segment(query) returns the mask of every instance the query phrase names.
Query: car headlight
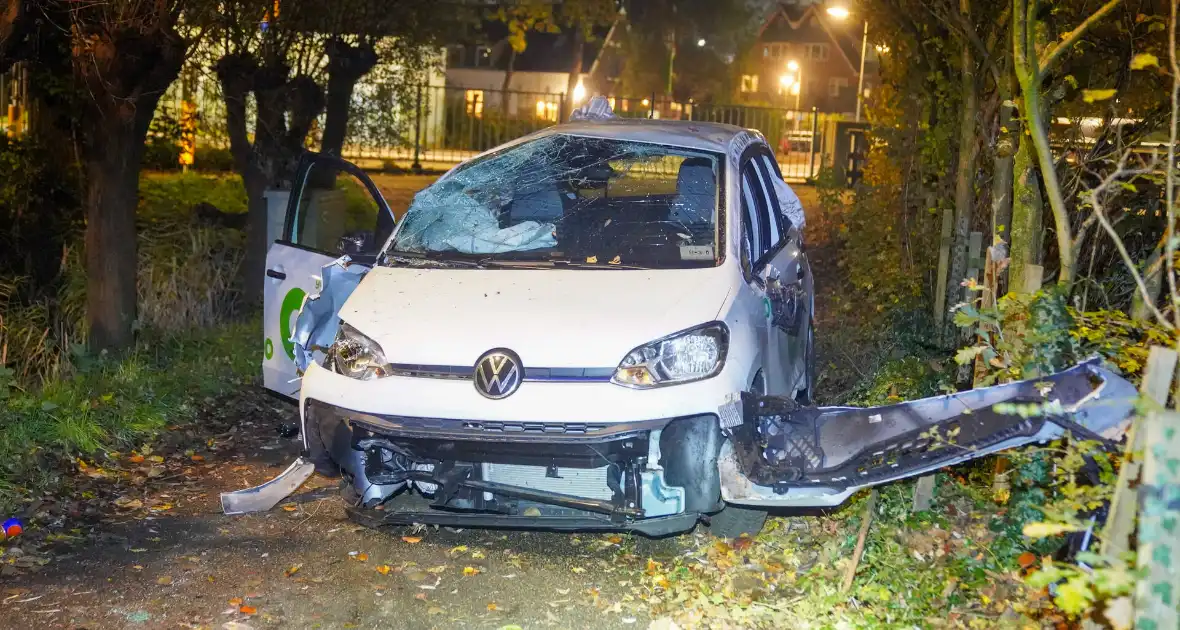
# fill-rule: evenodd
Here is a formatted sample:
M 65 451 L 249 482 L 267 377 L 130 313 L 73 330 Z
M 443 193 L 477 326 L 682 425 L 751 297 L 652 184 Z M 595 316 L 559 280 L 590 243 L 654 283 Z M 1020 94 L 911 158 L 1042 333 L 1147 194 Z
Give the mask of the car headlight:
M 337 372 L 350 377 L 365 380 L 383 377 L 390 373 L 390 367 L 379 345 L 374 341 L 347 324 L 342 323 L 336 339 L 331 348 L 331 357 Z
M 724 364 L 728 347 L 728 330 L 724 323 L 714 322 L 668 336 L 636 348 L 627 354 L 617 368 L 612 381 L 618 384 L 636 388 L 649 388 L 695 381 L 711 377 L 720 372 Z

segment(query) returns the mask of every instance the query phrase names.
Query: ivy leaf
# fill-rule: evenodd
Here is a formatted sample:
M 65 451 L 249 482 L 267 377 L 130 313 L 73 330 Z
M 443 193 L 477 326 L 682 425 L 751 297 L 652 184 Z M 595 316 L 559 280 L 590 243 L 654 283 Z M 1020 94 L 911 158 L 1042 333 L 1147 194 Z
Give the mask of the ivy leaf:
M 1054 601 L 1066 613 L 1072 615 L 1079 615 L 1089 608 L 1094 600 L 1094 595 L 1087 580 L 1088 576 L 1076 575 L 1058 586 Z
M 987 346 L 979 345 L 963 348 L 958 351 L 955 356 L 955 361 L 960 365 L 965 365 L 971 362 L 987 348 Z
M 1159 62 L 1158 57 L 1149 53 L 1141 53 L 1134 56 L 1130 63 L 1130 69 L 1135 70 L 1139 70 L 1151 67 L 1159 67 Z
M 1081 531 L 1081 528 L 1075 525 L 1060 523 L 1033 522 L 1025 525 L 1022 532 L 1025 536 L 1032 538 L 1044 538 L 1070 532 Z
M 1085 89 L 1083 92 L 1083 100 L 1087 103 L 1092 103 L 1107 100 L 1115 96 L 1117 89 L 1096 89 L 1098 90 Z

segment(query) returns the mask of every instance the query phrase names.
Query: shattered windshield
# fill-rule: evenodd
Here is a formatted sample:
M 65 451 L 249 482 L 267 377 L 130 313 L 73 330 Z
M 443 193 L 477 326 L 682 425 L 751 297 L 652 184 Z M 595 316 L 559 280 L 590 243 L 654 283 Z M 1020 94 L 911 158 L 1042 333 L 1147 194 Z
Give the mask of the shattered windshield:
M 581 266 L 663 268 L 716 266 L 722 251 L 717 245 L 721 155 L 648 143 L 558 134 L 533 140 L 470 163 L 416 195 L 387 253 L 426 256 L 439 260 L 477 260 L 483 263 L 516 261 L 559 262 Z

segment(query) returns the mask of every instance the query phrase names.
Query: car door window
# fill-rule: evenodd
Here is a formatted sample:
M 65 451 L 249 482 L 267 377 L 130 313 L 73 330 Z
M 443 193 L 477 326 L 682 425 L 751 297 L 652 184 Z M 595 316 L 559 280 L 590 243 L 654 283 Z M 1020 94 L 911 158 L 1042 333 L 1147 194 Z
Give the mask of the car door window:
M 782 186 L 786 186 L 776 162 L 767 154 L 763 153 L 760 158 L 761 171 L 764 173 L 772 199 L 772 208 L 780 219 L 783 233 L 785 234 L 795 227 L 790 217 L 789 209 L 783 206 L 784 203 L 794 203 L 796 207 L 791 209 L 797 212 L 802 212 L 798 205 L 798 199 L 792 195 L 786 200 L 780 198 L 777 192 L 780 182 Z
M 392 232 L 393 220 L 365 181 L 344 167 L 345 163 L 330 159 L 320 159 L 312 164 L 299 190 L 292 192 L 299 195 L 294 210 L 288 236 L 291 243 L 303 248 L 325 253 L 374 254 Z
M 761 260 L 767 253 L 777 248 L 782 240 L 782 233 L 778 218 L 778 212 L 771 212 L 771 201 L 767 186 L 754 161 L 748 161 L 742 169 L 742 195 L 743 215 L 749 228 L 751 247 L 751 256 L 753 261 Z

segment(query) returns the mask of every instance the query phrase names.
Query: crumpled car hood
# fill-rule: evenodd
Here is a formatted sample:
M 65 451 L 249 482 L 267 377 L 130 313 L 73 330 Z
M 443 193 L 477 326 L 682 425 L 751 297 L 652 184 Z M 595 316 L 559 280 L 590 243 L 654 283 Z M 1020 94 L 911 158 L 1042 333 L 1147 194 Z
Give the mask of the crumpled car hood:
M 372 269 L 340 310 L 340 318 L 380 344 L 388 361 L 399 364 L 470 366 L 489 349 L 506 348 L 515 351 L 527 367 L 615 367 L 631 348 L 715 319 L 728 294 L 730 278 L 725 268 L 668 270 L 458 269 L 381 268 Z

